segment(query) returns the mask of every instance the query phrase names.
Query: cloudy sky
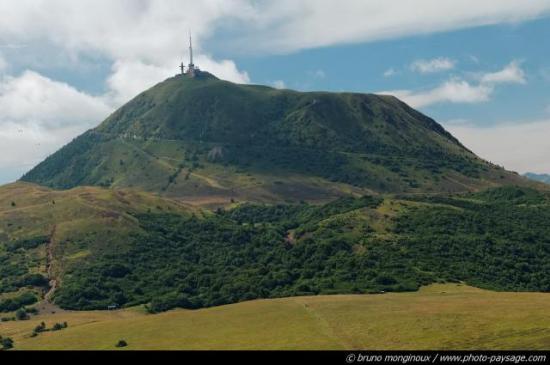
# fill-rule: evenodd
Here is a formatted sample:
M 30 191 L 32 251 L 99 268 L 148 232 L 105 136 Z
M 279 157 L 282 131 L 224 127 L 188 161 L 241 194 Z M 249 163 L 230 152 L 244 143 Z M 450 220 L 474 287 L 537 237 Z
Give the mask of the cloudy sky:
M 82 132 L 98 124 L 118 107 L 145 89 L 175 74 L 179 63 L 187 58 L 187 33 L 192 28 L 197 50 L 196 63 L 220 77 L 234 82 L 267 84 L 274 87 L 304 90 L 350 91 L 393 94 L 436 119 L 482 157 L 516 171 L 550 173 L 550 41 L 550 0 L 206 0 L 200 1 L 164 0 L 0 0 L 0 183 L 12 182 L 37 163 Z

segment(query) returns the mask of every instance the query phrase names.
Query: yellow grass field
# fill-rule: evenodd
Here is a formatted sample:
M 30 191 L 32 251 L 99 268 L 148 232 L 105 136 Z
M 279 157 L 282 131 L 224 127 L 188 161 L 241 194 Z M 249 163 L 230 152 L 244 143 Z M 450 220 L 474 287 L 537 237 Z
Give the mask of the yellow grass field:
M 127 340 L 128 349 L 318 349 L 550 349 L 550 294 L 536 293 L 498 293 L 456 284 L 426 286 L 416 293 L 392 293 L 381 295 L 352 295 L 305 297 L 255 301 L 194 311 L 178 310 L 156 315 L 149 315 L 139 308 L 110 312 L 65 312 L 34 317 L 28 321 L 0 323 L 0 334 L 14 338 L 16 349 L 24 350 L 113 349 L 120 339 Z M 49 328 L 56 322 L 68 321 L 69 328 L 56 332 L 47 332 L 31 339 L 32 329 L 43 320 Z

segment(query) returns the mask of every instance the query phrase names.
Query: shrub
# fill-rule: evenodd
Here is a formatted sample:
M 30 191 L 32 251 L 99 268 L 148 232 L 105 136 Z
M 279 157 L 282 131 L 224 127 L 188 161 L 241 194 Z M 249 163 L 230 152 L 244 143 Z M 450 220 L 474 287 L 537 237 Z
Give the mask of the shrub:
M 41 322 L 41 324 L 35 327 L 34 331 L 32 332 L 36 333 L 40 333 L 45 331 L 46 329 L 46 324 L 43 322 Z
M 46 287 L 49 285 L 49 281 L 47 278 L 40 274 L 29 274 L 22 278 L 17 284 L 20 287 L 28 286 L 41 287 Z
M 14 346 L 14 341 L 10 338 L 8 337 L 4 338 L 0 336 L 0 341 L 1 349 L 4 350 L 12 349 Z
M 121 348 L 126 347 L 128 346 L 127 342 L 124 340 L 119 340 L 117 344 L 115 345 L 117 348 Z
M 29 314 L 37 315 L 38 313 L 38 309 L 34 308 L 25 308 L 25 311 Z
M 37 236 L 30 238 L 26 239 L 22 239 L 12 242 L 11 242 L 6 245 L 7 250 L 11 252 L 15 251 L 21 248 L 24 249 L 33 249 L 45 244 L 49 242 L 49 236 Z
M 35 295 L 29 292 L 28 292 L 20 295 L 20 296 L 13 298 L 9 298 L 3 301 L 0 301 L 0 312 L 10 312 L 18 310 L 26 305 L 30 305 L 36 303 L 37 299 Z
M 25 309 L 22 308 L 16 311 L 16 316 L 17 320 L 28 320 L 30 318 Z

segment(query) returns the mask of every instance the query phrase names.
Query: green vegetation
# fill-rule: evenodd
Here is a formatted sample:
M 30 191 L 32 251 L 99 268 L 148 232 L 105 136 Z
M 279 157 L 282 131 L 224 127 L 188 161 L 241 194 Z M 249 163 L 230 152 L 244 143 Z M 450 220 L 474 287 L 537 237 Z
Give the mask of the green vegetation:
M 54 331 L 58 331 L 68 327 L 66 326 L 68 326 L 66 322 L 62 323 L 56 323 L 53 325 L 51 330 Z
M 547 223 L 550 218 L 550 207 L 537 191 L 530 190 L 499 189 L 475 195 L 480 198 L 492 198 L 482 203 L 470 203 L 467 208 L 463 200 L 446 200 L 447 206 L 421 206 L 406 213 L 398 219 L 395 231 L 404 237 L 399 242 L 410 255 L 424 258 L 415 262 L 419 270 L 437 273 L 446 280 L 463 280 L 475 286 L 499 290 L 530 291 L 550 291 L 550 231 Z
M 126 341 L 124 340 L 119 340 L 117 344 L 116 343 L 115 347 L 120 348 L 127 347 L 128 345 Z
M 288 229 L 269 217 L 273 214 L 278 216 L 282 206 L 272 208 L 245 206 L 241 209 L 227 213 L 221 212 L 205 219 L 193 217 L 183 219 L 179 216 L 167 215 L 142 215 L 138 216 L 146 235 L 135 236 L 133 244 L 123 256 L 106 253 L 70 269 L 55 300 L 61 307 L 73 309 L 104 309 L 113 304 L 130 306 L 150 302 L 149 310 L 154 313 L 176 307 L 197 308 L 224 304 L 256 298 L 343 292 L 360 292 L 361 288 L 355 286 L 350 278 L 358 276 L 364 277 L 363 288 L 374 290 L 416 290 L 416 286 L 405 287 L 401 284 L 385 282 L 383 274 L 379 279 L 375 268 L 358 267 L 351 243 L 343 239 L 333 239 L 329 237 L 323 242 L 305 239 L 303 244 L 294 245 L 286 240 Z M 295 211 L 294 220 L 307 222 L 303 228 L 320 222 L 323 218 L 363 208 L 374 207 L 380 203 L 379 199 L 367 197 L 360 199 L 344 199 L 319 208 L 306 205 L 287 208 Z M 264 211 L 263 219 L 274 222 L 261 225 L 236 222 L 228 216 L 236 216 L 243 219 L 255 209 Z M 169 261 L 179 263 L 167 267 Z
M 52 331 L 59 331 L 68 328 L 68 323 L 66 322 L 60 323 L 56 323 L 50 328 L 52 329 L 48 329 L 45 322 L 43 320 L 40 324 L 35 327 L 31 335 L 31 337 L 37 337 L 39 334 Z
M 400 293 L 388 293 L 381 295 L 340 295 L 304 297 L 251 301 L 231 305 L 197 310 L 178 310 L 152 315 L 146 314 L 140 307 L 117 311 L 63 312 L 42 315 L 29 321 L 3 323 L 0 327 L 0 334 L 13 338 L 19 350 L 112 350 L 122 338 L 134 350 L 316 350 L 321 349 L 346 350 L 424 350 L 428 349 L 453 350 L 546 350 L 550 344 L 549 294 L 493 292 L 456 284 L 440 284 L 421 288 L 418 292 Z M 62 331 L 42 333 L 35 337 L 29 337 L 29 332 L 42 322 L 51 323 L 69 321 L 70 327 Z
M 11 252 L 15 251 L 19 249 L 27 250 L 36 248 L 49 242 L 49 237 L 45 236 L 32 237 L 34 238 L 17 240 L 12 242 L 9 242 L 6 246 L 6 250 Z
M 7 299 L 0 301 L 0 312 L 11 312 L 16 311 L 25 306 L 33 304 L 37 302 L 36 296 L 31 293 L 27 292 L 16 297 Z
M 30 320 L 30 317 L 25 309 L 21 308 L 15 312 L 16 319 L 20 321 Z
M 36 326 L 33 332 L 34 333 L 38 334 L 39 333 L 46 331 L 46 326 L 45 322 L 41 322 L 38 326 Z
M 520 205 L 524 204 L 526 205 L 547 204 L 549 201 L 547 195 L 540 191 L 534 189 L 520 188 L 512 186 L 506 186 L 479 192 L 481 193 L 472 194 L 472 198 L 479 199 L 491 204 L 512 205 Z
M 471 285 L 499 290 L 550 291 L 549 240 L 550 201 L 547 193 L 526 188 L 506 187 L 454 196 L 417 195 L 393 197 L 365 196 L 361 198 L 346 197 L 320 206 L 305 203 L 272 205 L 247 203 L 207 213 L 142 193 L 86 188 L 57 192 L 25 184 L 16 184 L 0 189 L 0 196 L 18 194 L 18 209 L 2 211 L 0 254 L 2 278 L 0 282 L 0 308 L 9 320 L 19 308 L 22 316 L 28 316 L 30 309 L 23 309 L 36 302 L 37 296 L 49 288 L 50 275 L 61 283 L 53 294 L 55 303 L 67 309 L 106 309 L 110 306 L 125 307 L 146 304 L 149 312 L 161 312 L 175 307 L 202 308 L 254 299 L 307 295 L 410 291 L 431 283 L 464 281 Z
M 54 190 L 23 182 L 0 187 L 0 259 L 0 311 L 5 313 L 0 329 L 24 347 L 45 348 L 79 347 L 87 335 L 96 348 L 126 347 L 130 343 L 137 348 L 228 348 L 231 331 L 220 326 L 224 318 L 249 329 L 232 348 L 259 348 L 249 337 L 259 331 L 246 315 L 263 313 L 257 324 L 279 331 L 263 337 L 265 348 L 364 348 L 365 344 L 417 348 L 435 344 L 464 349 L 480 343 L 490 347 L 503 337 L 509 347 L 526 344 L 515 337 L 532 338 L 538 349 L 547 344 L 548 333 L 533 327 L 531 319 L 506 318 L 513 327 L 487 329 L 483 337 L 456 343 L 441 334 L 457 328 L 448 315 L 464 312 L 429 307 L 447 328 L 428 327 L 420 342 L 394 340 L 397 324 L 403 324 L 384 298 L 406 298 L 413 302 L 409 316 L 418 316 L 424 302 L 453 306 L 433 294 L 411 293 L 433 283 L 464 283 L 485 289 L 550 292 L 550 195 L 544 187 L 477 158 L 438 124 L 393 97 L 344 93 L 302 93 L 250 85 L 234 85 L 204 73 L 196 79 L 176 77 L 154 86 L 120 109 L 98 127 L 83 134 L 29 172 L 22 180 L 64 190 Z M 214 337 L 174 343 L 171 319 L 193 334 L 211 328 Z M 41 313 L 51 306 L 83 311 L 122 308 L 107 319 L 103 313 L 61 313 L 44 318 Z M 358 319 L 385 342 L 379 342 L 363 332 L 340 326 Z M 453 285 L 447 285 L 464 304 L 485 305 Z M 464 324 L 463 335 L 470 336 L 488 323 Z M 227 307 L 220 306 L 254 300 L 299 296 L 316 297 L 251 302 Z M 494 305 L 496 295 L 470 289 Z M 8 349 L 14 342 L 5 336 L 2 347 Z M 509 328 L 522 328 L 518 336 L 510 335 Z M 364 307 L 364 303 L 376 305 L 378 312 Z M 375 296 L 348 296 L 367 293 L 386 294 Z M 476 318 L 468 311 L 461 320 Z M 148 343 L 138 337 L 149 332 Z M 539 301 L 532 313 L 541 314 Z M 325 294 L 347 294 L 328 299 Z M 31 308 L 43 295 L 45 302 Z M 164 312 L 177 308 L 197 310 Z M 387 292 L 412 292 L 398 296 Z
M 113 248 L 125 246 L 129 232 L 140 232 L 140 227 L 133 215 L 140 213 L 175 213 L 185 215 L 194 210 L 179 203 L 170 201 L 144 193 L 132 191 L 111 191 L 95 188 L 80 188 L 68 191 L 54 191 L 31 184 L 18 183 L 0 187 L 0 202 L 10 197 L 17 197 L 17 209 L 13 209 L 9 206 L 0 207 L 0 312 L 12 312 L 36 302 L 38 297 L 49 290 L 49 280 L 62 276 L 64 267 L 78 264 L 79 260 L 85 259 L 88 254 L 110 244 Z M 5 315 L 5 319 L 11 319 L 13 315 Z M 26 311 L 32 315 L 31 308 Z
M 161 312 L 175 307 L 196 308 L 215 306 L 253 299 L 322 294 L 412 291 L 430 283 L 463 281 L 476 286 L 500 290 L 531 291 L 550 291 L 550 228 L 544 223 L 550 219 L 550 208 L 544 195 L 533 190 L 520 188 L 500 188 L 493 191 L 458 197 L 413 197 L 409 200 L 387 200 L 366 196 L 362 198 L 345 198 L 322 206 L 292 205 L 261 206 L 246 204 L 228 211 L 220 210 L 214 215 L 203 218 L 162 214 L 136 214 L 144 233 L 132 235 L 132 243 L 123 254 L 105 250 L 68 269 L 63 286 L 56 295 L 56 303 L 67 309 L 106 309 L 109 305 L 127 306 L 148 303 L 149 312 Z
M 1 336 L 0 337 L 0 346 L 1 344 L 0 350 L 8 350 L 13 348 L 14 346 L 14 342 L 11 338 L 7 337 L 5 338 Z
M 391 96 L 344 93 L 303 93 L 251 85 L 237 85 L 206 75 L 200 79 L 171 78 L 143 93 L 118 110 L 99 126 L 80 136 L 25 175 L 22 180 L 62 189 L 85 185 L 122 188 L 134 187 L 170 196 L 198 198 L 216 196 L 231 199 L 262 201 L 296 201 L 322 197 L 332 199 L 350 190 L 389 192 L 431 191 L 435 192 L 462 191 L 499 184 L 513 183 L 529 185 L 527 180 L 481 160 L 465 148 L 439 124 Z

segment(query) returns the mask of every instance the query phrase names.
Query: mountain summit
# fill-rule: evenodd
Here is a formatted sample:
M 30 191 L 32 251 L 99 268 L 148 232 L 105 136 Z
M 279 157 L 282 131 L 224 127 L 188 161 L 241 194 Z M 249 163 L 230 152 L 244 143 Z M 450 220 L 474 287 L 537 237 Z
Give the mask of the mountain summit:
M 267 201 L 327 200 L 344 194 L 373 192 L 456 192 L 509 183 L 523 183 L 523 178 L 483 161 L 468 150 L 439 124 L 394 97 L 368 94 L 290 91 L 255 85 L 242 85 L 220 80 L 210 73 L 202 71 L 192 78 L 180 75 L 169 79 L 144 92 L 119 109 L 96 128 L 81 135 L 26 174 L 22 180 L 61 189 L 85 185 L 125 188 L 133 187 L 191 201 L 216 204 L 236 200 Z

